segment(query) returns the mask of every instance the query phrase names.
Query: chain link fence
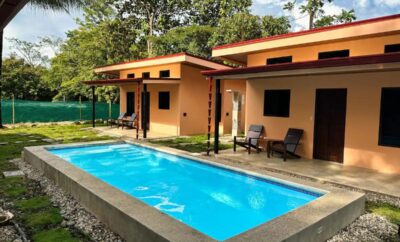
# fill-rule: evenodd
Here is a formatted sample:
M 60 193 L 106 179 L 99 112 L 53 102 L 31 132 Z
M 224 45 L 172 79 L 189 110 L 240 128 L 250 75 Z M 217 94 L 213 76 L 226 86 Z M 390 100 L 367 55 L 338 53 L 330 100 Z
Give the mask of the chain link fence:
M 90 101 L 81 102 L 77 101 L 61 102 L 52 102 L 36 101 L 20 100 L 14 99 L 16 100 L 2 100 L 2 109 L 3 123 L 6 124 L 36 122 L 49 122 L 72 121 L 83 121 L 92 119 L 92 102 Z M 119 113 L 119 104 L 114 104 L 99 102 L 96 105 L 96 119 L 107 119 L 111 117 L 114 118 L 118 117 Z

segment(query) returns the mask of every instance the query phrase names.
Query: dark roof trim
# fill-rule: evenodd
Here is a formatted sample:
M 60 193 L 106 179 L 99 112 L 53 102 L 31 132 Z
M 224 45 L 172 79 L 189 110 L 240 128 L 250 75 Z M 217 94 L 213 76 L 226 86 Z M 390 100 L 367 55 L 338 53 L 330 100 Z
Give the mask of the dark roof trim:
M 0 0 L 0 31 L 2 31 L 8 24 L 18 13 L 23 7 L 27 4 L 28 0 Z
M 362 65 L 374 64 L 387 63 L 400 62 L 400 53 L 393 53 L 389 54 L 384 54 L 363 56 L 340 58 L 321 60 L 280 64 L 260 66 L 231 69 L 217 70 L 212 70 L 202 71 L 201 73 L 206 76 L 211 76 L 216 77 L 220 76 L 233 75 L 268 72 L 272 72 L 293 70 L 308 69 L 320 68 L 337 67 L 347 66 Z
M 288 38 L 305 35 L 316 33 L 333 30 L 343 28 L 360 25 L 383 21 L 400 18 L 400 14 L 395 14 L 397 15 L 393 15 L 375 18 L 358 21 L 342 24 L 324 27 L 307 30 L 303 31 L 295 32 L 279 35 L 255 39 L 244 41 L 228 44 L 217 46 L 212 49 L 216 50 L 234 47 L 258 43 L 275 40 Z
M 84 84 L 92 86 L 114 85 L 123 84 L 141 83 L 144 81 L 152 81 L 150 80 L 159 81 L 177 81 L 181 79 L 179 78 L 124 78 L 122 79 L 103 79 L 99 80 L 83 81 Z

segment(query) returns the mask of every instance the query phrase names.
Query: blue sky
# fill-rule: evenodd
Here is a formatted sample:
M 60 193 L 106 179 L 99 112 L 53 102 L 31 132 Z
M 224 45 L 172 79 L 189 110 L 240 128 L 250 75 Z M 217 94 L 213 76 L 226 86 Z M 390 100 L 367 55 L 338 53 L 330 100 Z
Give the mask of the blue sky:
M 55 36 L 65 38 L 65 33 L 69 30 L 76 28 L 75 19 L 82 14 L 78 11 L 72 12 L 69 16 L 68 14 L 41 10 L 27 5 L 5 29 L 4 57 L 9 55 L 12 50 L 7 39 L 11 37 L 29 41 L 36 41 L 38 37 L 45 36 Z M 327 14 L 334 14 L 339 13 L 341 8 L 348 9 L 355 9 L 358 20 L 371 18 L 375 17 L 400 13 L 400 0 L 335 0 L 333 4 L 328 4 L 324 7 Z M 290 15 L 293 22 L 293 31 L 303 30 L 308 26 L 307 17 L 296 11 L 290 13 L 282 11 L 282 5 L 286 0 L 253 0 L 252 13 L 259 15 L 273 15 L 275 16 Z M 298 0 L 299 3 L 306 0 Z M 47 54 L 51 56 L 52 53 Z

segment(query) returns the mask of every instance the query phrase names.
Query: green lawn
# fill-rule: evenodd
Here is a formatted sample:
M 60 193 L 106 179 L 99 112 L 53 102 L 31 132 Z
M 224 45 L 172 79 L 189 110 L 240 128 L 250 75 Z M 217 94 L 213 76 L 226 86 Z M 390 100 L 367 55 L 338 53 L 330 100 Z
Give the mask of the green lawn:
M 86 236 L 76 231 L 72 232 L 65 228 L 61 228 L 62 217 L 58 208 L 53 206 L 49 197 L 43 194 L 38 183 L 32 180 L 20 178 L 4 178 L 0 175 L 0 198 L 4 198 L 10 204 L 14 204 L 14 207 L 6 207 L 15 213 L 17 222 L 25 229 L 30 239 L 36 242 L 46 242 L 50 241 L 69 242 L 88 241 Z M 51 125 L 31 127 L 26 126 L 22 127 L 5 129 L 0 129 L 0 143 L 8 143 L 0 146 L 0 174 L 4 171 L 17 170 L 16 166 L 7 160 L 21 157 L 22 147 L 49 144 L 41 139 L 51 139 L 59 143 L 86 142 L 110 139 L 112 137 L 103 136 L 99 136 L 89 128 L 90 125 L 56 125 Z
M 367 211 L 370 212 L 380 215 L 387 218 L 390 221 L 395 224 L 398 224 L 400 227 L 400 208 L 385 203 L 381 203 L 367 202 L 366 207 Z
M 160 140 L 155 140 L 149 141 L 152 143 L 161 145 L 169 147 L 186 151 L 194 153 L 206 152 L 207 150 L 207 136 L 205 135 L 197 135 L 199 136 L 181 137 L 176 138 L 172 139 Z M 220 146 L 219 146 L 221 150 L 232 148 L 234 146 L 231 144 L 221 144 L 220 142 Z M 213 143 L 212 142 L 210 147 L 212 150 L 213 144 Z

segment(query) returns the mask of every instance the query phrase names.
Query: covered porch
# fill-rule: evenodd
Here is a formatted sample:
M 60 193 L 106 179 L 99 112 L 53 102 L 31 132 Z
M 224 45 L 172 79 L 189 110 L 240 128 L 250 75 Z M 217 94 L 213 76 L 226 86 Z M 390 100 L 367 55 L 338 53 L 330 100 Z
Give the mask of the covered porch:
M 101 132 L 112 136 L 116 136 L 128 138 L 133 138 L 137 139 L 142 138 L 159 138 L 176 136 L 177 131 L 172 132 L 173 134 L 163 131 L 163 129 L 158 127 L 153 127 L 152 122 L 152 118 L 156 117 L 161 115 L 155 113 L 153 107 L 154 105 L 149 93 L 153 89 L 160 89 L 160 86 L 169 87 L 173 87 L 173 90 L 179 90 L 180 78 L 119 78 L 117 79 L 111 79 L 87 81 L 83 82 L 91 87 L 93 104 L 92 121 L 93 128 L 95 128 Z M 96 108 L 95 103 L 96 98 L 95 95 L 97 86 L 115 86 L 120 88 L 120 101 L 121 113 L 125 113 L 127 115 L 123 120 L 128 120 L 134 113 L 136 117 L 133 130 L 116 126 L 110 127 L 96 127 L 95 120 L 96 120 L 95 111 Z M 171 129 L 171 126 L 165 125 L 167 129 Z M 178 117 L 174 117 L 177 125 Z M 175 101 L 173 105 L 177 105 Z

